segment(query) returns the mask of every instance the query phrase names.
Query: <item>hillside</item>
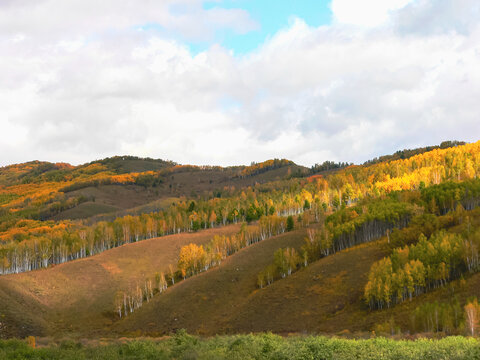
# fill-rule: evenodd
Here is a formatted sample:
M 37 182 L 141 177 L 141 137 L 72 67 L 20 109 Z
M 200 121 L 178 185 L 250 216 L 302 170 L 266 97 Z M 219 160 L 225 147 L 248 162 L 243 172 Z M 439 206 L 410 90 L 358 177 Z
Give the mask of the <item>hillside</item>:
M 234 325 L 231 321 L 233 316 L 239 312 L 245 303 L 257 290 L 256 283 L 257 273 L 271 261 L 271 256 L 276 249 L 287 246 L 300 247 L 307 232 L 302 229 L 265 240 L 257 244 L 242 250 L 223 261 L 221 265 L 197 276 L 192 277 L 169 289 L 133 314 L 115 325 L 114 329 L 120 333 L 139 331 L 156 334 L 166 334 L 177 329 L 185 328 L 187 331 L 207 335 L 232 331 Z
M 361 296 L 368 269 L 373 262 L 385 254 L 375 243 L 353 249 L 324 259 L 264 289 L 257 289 L 256 282 L 258 272 L 270 262 L 273 252 L 278 248 L 290 246 L 300 249 L 307 230 L 302 229 L 274 237 L 247 248 L 228 258 L 218 267 L 188 279 L 168 289 L 166 293 L 156 296 L 135 313 L 120 321 L 114 316 L 113 303 L 115 292 L 140 282 L 154 270 L 166 270 L 166 264 L 174 263 L 180 247 L 188 243 L 205 244 L 215 233 L 230 234 L 239 230 L 237 226 L 223 229 L 209 230 L 189 235 L 173 235 L 126 245 L 95 256 L 46 269 L 27 273 L 0 277 L 0 287 L 4 292 L 0 301 L 11 305 L 3 310 L 4 318 L 17 320 L 18 316 L 31 320 L 22 325 L 7 322 L 7 334 L 30 334 L 43 335 L 74 334 L 78 336 L 105 336 L 113 331 L 119 335 L 141 333 L 153 335 L 167 334 L 177 329 L 184 328 L 193 333 L 204 334 L 271 331 L 279 333 L 314 331 L 337 332 L 341 330 L 335 318 L 352 307 L 356 310 L 365 311 Z M 353 269 L 345 270 L 345 264 L 355 264 Z M 362 329 L 365 325 L 356 323 L 356 329 Z M 19 308 L 18 303 L 28 304 Z
M 289 176 L 289 173 L 306 172 L 306 168 L 294 164 L 268 170 L 260 173 L 247 176 L 240 176 L 240 171 L 236 169 L 224 168 L 198 169 L 194 168 L 178 169 L 173 169 L 167 174 L 161 176 L 161 181 L 153 186 L 133 184 L 121 185 L 108 185 L 90 186 L 77 190 L 65 192 L 67 199 L 83 197 L 88 200 L 84 203 L 55 215 L 54 219 L 67 219 L 86 218 L 96 215 L 113 212 L 115 217 L 131 213 L 137 213 L 153 211 L 167 207 L 173 202 L 185 199 L 207 198 L 215 196 L 220 196 L 224 193 L 229 193 L 231 189 L 239 189 L 266 183 L 277 180 L 282 180 Z M 87 211 L 82 211 L 86 206 L 90 207 Z M 135 208 L 132 212 L 127 210 Z
M 188 332 L 209 335 L 220 333 L 240 333 L 272 331 L 276 333 L 305 332 L 338 332 L 356 322 L 339 323 L 337 318 L 342 312 L 350 314 L 350 307 L 364 309 L 361 299 L 367 272 L 373 262 L 383 256 L 384 252 L 375 244 L 357 248 L 325 258 L 285 279 L 277 281 L 264 289 L 258 289 L 256 282 L 258 273 L 272 261 L 272 255 L 276 249 L 288 246 L 300 249 L 306 234 L 306 230 L 300 230 L 266 240 L 256 245 L 243 250 L 226 260 L 221 266 L 189 279 L 174 287 L 144 306 L 137 312 L 121 321 L 114 327 L 119 333 L 140 331 L 153 335 L 168 334 L 176 329 L 185 328 Z M 357 328 L 364 328 L 364 324 L 356 324 Z
M 320 175 L 286 160 L 273 160 L 242 167 L 207 167 L 185 166 L 160 160 L 117 157 L 74 167 L 67 164 L 27 163 L 1 169 L 0 254 L 0 337 L 35 335 L 85 337 L 140 335 L 164 335 L 183 328 L 192 333 L 207 335 L 272 331 L 276 333 L 364 333 L 374 331 L 412 333 L 425 331 L 452 334 L 465 334 L 464 305 L 472 304 L 471 296 L 478 296 L 480 257 L 480 142 L 443 148 L 413 150 L 403 158 L 370 163 L 363 166 L 328 163 Z M 434 327 L 418 314 L 429 316 L 439 312 L 443 314 Z
M 364 302 L 363 293 L 369 269 L 373 263 L 387 254 L 386 239 L 354 247 L 322 259 L 284 279 L 276 281 L 265 289 L 258 289 L 256 282 L 258 272 L 271 262 L 273 252 L 279 248 L 289 246 L 300 249 L 307 230 L 301 229 L 265 240 L 228 257 L 220 266 L 181 282 L 166 291 L 123 320 L 115 316 L 112 305 L 115 292 L 140 282 L 154 270 L 175 262 L 180 247 L 188 243 L 205 244 L 215 233 L 230 234 L 238 231 L 238 226 L 205 231 L 189 235 L 173 235 L 126 245 L 95 256 L 46 269 L 28 273 L 0 277 L 1 302 L 9 305 L 2 311 L 9 331 L 2 334 L 25 336 L 25 334 L 50 335 L 68 334 L 82 337 L 143 334 L 157 336 L 183 328 L 194 334 L 207 335 L 272 331 L 276 333 L 313 333 L 367 332 L 373 330 L 376 325 L 388 322 L 393 315 L 396 326 L 409 330 L 412 311 L 424 302 L 447 301 L 451 296 L 451 287 L 442 288 L 385 311 L 371 311 Z M 467 278 L 456 293 L 462 301 L 473 295 L 480 297 L 480 273 Z
M 308 174 L 309 170 L 286 160 L 271 160 L 249 166 L 223 167 L 179 165 L 158 159 L 140 158 L 128 156 L 103 159 L 75 167 L 64 163 L 32 162 L 7 166 L 0 169 L 0 205 L 3 212 L 14 211 L 24 218 L 46 220 L 85 219 L 96 215 L 108 213 L 113 217 L 125 214 L 128 209 L 142 207 L 134 212 L 150 211 L 165 207 L 165 202 L 170 203 L 186 197 L 191 198 L 219 196 L 234 189 L 287 178 L 293 175 Z
M 480 274 L 465 274 L 465 279 L 457 280 L 385 310 L 371 310 L 366 303 L 364 294 L 369 272 L 373 264 L 391 253 L 391 245 L 386 237 L 350 248 L 315 261 L 284 279 L 280 279 L 260 290 L 256 282 L 258 273 L 272 261 L 272 255 L 278 248 L 291 247 L 300 249 L 307 234 L 306 228 L 265 240 L 230 257 L 218 267 L 186 280 L 162 294 L 133 314 L 115 324 L 113 329 L 120 334 L 131 334 L 140 333 L 154 336 L 168 334 L 183 327 L 190 333 L 202 335 L 228 334 L 271 331 L 279 334 L 298 333 L 364 333 L 379 329 L 387 323 L 385 332 L 396 331 L 408 332 L 423 331 L 412 324 L 416 309 L 425 304 L 433 303 L 448 304 L 454 299 L 463 305 L 473 296 L 480 296 Z M 460 216 L 469 216 L 472 226 L 480 227 L 480 211 L 477 209 Z M 449 220 L 445 225 L 452 234 L 461 234 L 465 224 L 457 225 Z M 414 225 L 404 229 L 403 233 L 408 234 L 414 229 Z
M 211 229 L 196 233 L 165 236 L 125 245 L 95 256 L 40 270 L 21 274 L 0 276 L 0 303 L 2 307 L 0 311 L 3 327 L 0 336 L 25 336 L 30 334 L 41 335 L 59 335 L 65 333 L 78 333 L 88 337 L 105 331 L 114 319 L 113 304 L 115 293 L 120 290 L 126 290 L 158 271 L 167 271 L 169 265 L 176 265 L 179 250 L 181 246 L 191 243 L 204 244 L 217 233 L 230 234 L 238 232 L 239 226 L 232 225 L 221 229 Z

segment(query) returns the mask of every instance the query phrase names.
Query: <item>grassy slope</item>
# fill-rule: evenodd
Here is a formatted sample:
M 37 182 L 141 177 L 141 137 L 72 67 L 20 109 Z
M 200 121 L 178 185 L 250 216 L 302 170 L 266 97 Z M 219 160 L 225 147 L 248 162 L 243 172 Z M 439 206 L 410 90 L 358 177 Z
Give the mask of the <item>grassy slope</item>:
M 1 281 L 0 290 L 0 338 L 18 337 L 16 336 L 24 337 L 32 333 L 39 334 L 45 334 L 45 330 L 48 325 L 43 315 L 47 310 L 46 306 L 39 302 L 35 294 L 33 293 L 26 295 L 24 289 L 19 289 L 16 285 L 9 282 Z
M 74 208 L 65 210 L 51 219 L 56 220 L 64 220 L 68 219 L 72 220 L 89 218 L 90 217 L 101 214 L 105 214 L 117 212 L 120 209 L 114 206 L 109 205 L 100 203 L 90 202 L 86 202 L 80 204 Z
M 223 228 L 212 229 L 190 234 L 173 235 L 143 241 L 118 247 L 95 256 L 71 262 L 46 269 L 31 272 L 0 277 L 0 315 L 5 321 L 9 334 L 23 336 L 29 334 L 43 335 L 69 332 L 87 335 L 94 335 L 107 329 L 113 320 L 113 302 L 116 291 L 125 290 L 157 272 L 165 270 L 169 264 L 176 264 L 180 247 L 191 242 L 201 244 L 208 242 L 215 234 L 230 234 L 239 231 L 239 226 L 233 225 Z M 23 324 L 24 319 L 28 319 L 30 323 Z
M 337 323 L 337 318 L 352 310 L 364 313 L 366 309 L 360 299 L 369 269 L 372 263 L 384 255 L 384 251 L 376 244 L 369 244 L 354 248 L 323 259 L 285 279 L 279 280 L 264 289 L 256 289 L 256 279 L 258 272 L 271 262 L 275 249 L 288 246 L 300 247 L 306 234 L 304 229 L 272 238 L 245 249 L 229 258 L 219 267 L 187 280 L 158 297 L 128 318 L 119 322 L 115 328 L 121 332 L 138 330 L 149 333 L 167 333 L 177 328 L 185 328 L 190 332 L 205 334 L 271 331 L 281 333 L 310 331 L 339 331 L 344 328 Z M 344 319 L 346 328 L 357 325 L 356 319 Z
M 353 329 L 359 324 L 356 314 L 364 312 L 364 307 L 361 301 L 364 286 L 367 280 L 368 270 L 373 262 L 383 257 L 384 252 L 378 243 L 371 243 L 350 249 L 322 259 L 299 271 L 287 278 L 273 283 L 272 285 L 253 294 L 236 315 L 231 320 L 232 327 L 236 332 L 261 331 L 271 330 L 279 333 L 298 332 L 337 332 L 347 328 Z
M 302 245 L 307 230 L 303 229 L 271 238 L 244 249 L 225 260 L 220 266 L 188 279 L 169 289 L 163 294 L 155 297 L 153 301 L 145 305 L 132 315 L 118 322 L 114 329 L 119 333 L 140 331 L 151 333 L 167 333 L 175 329 L 184 328 L 191 332 L 203 334 L 212 334 L 232 331 L 232 324 L 231 320 L 242 308 L 256 292 L 256 283 L 257 273 L 273 261 L 273 253 L 277 248 L 291 246 L 298 248 Z

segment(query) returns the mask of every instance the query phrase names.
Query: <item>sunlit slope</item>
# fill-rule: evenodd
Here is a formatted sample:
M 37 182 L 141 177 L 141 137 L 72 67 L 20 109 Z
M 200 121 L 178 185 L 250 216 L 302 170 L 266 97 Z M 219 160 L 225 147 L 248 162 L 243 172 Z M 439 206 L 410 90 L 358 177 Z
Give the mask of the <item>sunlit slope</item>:
M 107 328 L 114 320 L 114 298 L 117 291 L 126 290 L 138 284 L 142 285 L 146 277 L 151 277 L 157 272 L 166 270 L 169 264 L 176 266 L 178 254 L 181 247 L 190 243 L 205 244 L 216 234 L 230 235 L 239 231 L 239 226 L 231 225 L 226 227 L 206 230 L 201 232 L 166 236 L 130 244 L 115 248 L 97 255 L 41 270 L 0 277 L 0 316 L 4 315 L 5 321 L 9 334 L 21 336 L 34 334 L 39 335 L 78 333 L 86 336 L 108 332 Z
M 236 330 L 235 325 L 231 322 L 237 314 L 243 311 L 245 304 L 259 291 L 256 286 L 257 274 L 272 261 L 274 251 L 279 248 L 290 247 L 300 248 L 306 235 L 306 230 L 302 229 L 273 237 L 246 248 L 227 258 L 220 266 L 190 278 L 170 288 L 163 294 L 159 295 L 127 318 L 119 321 L 113 328 L 116 333 L 123 334 L 133 333 L 139 331 L 152 334 L 165 334 L 177 329 L 185 328 L 190 332 L 212 335 L 218 333 L 231 332 Z
M 271 331 L 276 333 L 338 331 L 345 328 L 362 329 L 370 326 L 368 319 L 360 321 L 350 315 L 366 316 L 367 308 L 362 299 L 363 290 L 371 264 L 385 255 L 385 250 L 376 243 L 362 245 L 322 259 L 284 279 L 279 280 L 263 289 L 258 289 L 256 285 L 257 274 L 271 262 L 273 252 L 280 247 L 301 247 L 307 230 L 296 230 L 267 240 L 245 249 L 230 257 L 218 267 L 200 275 L 190 278 L 159 296 L 132 315 L 119 322 L 114 328 L 119 334 L 139 331 L 151 334 L 164 334 L 180 328 L 185 328 L 190 332 L 209 335 L 220 333 L 241 333 Z

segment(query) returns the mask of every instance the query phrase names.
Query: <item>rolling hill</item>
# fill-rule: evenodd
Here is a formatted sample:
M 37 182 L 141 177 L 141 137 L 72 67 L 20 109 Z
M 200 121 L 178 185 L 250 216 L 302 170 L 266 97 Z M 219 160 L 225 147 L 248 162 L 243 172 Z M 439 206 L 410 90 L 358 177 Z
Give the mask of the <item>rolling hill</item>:
M 109 214 L 113 217 L 127 213 L 128 209 L 136 208 L 135 213 L 157 210 L 174 201 L 186 198 L 208 197 L 214 194 L 219 195 L 227 189 L 240 188 L 287 178 L 293 175 L 309 175 L 309 169 L 286 160 L 271 160 L 249 166 L 223 167 L 179 165 L 175 163 L 158 159 L 142 158 L 127 156 L 117 156 L 77 166 L 63 163 L 51 163 L 37 161 L 0 168 L 0 205 L 4 208 L 13 208 L 29 218 L 47 220 L 85 219 L 100 214 Z M 32 200 L 36 206 L 31 206 Z
M 115 157 L 78 166 L 33 162 L 0 168 L 0 274 L 0 317 L 0 337 L 34 336 L 86 338 L 134 336 L 162 336 L 180 329 L 199 335 L 229 334 L 270 331 L 281 334 L 297 333 L 362 334 L 378 331 L 410 333 L 423 331 L 414 318 L 424 306 L 442 310 L 445 318 L 435 331 L 446 333 L 463 333 L 465 320 L 463 306 L 480 294 L 480 275 L 469 254 L 478 254 L 480 227 L 480 142 L 462 145 L 455 142 L 448 146 L 411 150 L 358 166 L 343 164 L 323 169 L 318 173 L 285 160 L 273 160 L 249 166 L 220 168 L 179 165 L 168 161 L 130 157 Z M 382 278 L 376 285 L 387 307 L 383 309 L 370 308 L 365 299 L 365 288 L 376 265 L 393 257 L 398 272 L 400 263 L 406 266 L 406 275 L 394 279 L 409 288 L 410 265 L 425 261 L 425 271 L 415 285 L 422 289 L 407 301 L 389 302 L 398 295 L 388 292 L 392 284 Z M 438 235 L 457 245 L 450 260 L 434 259 L 436 252 L 418 257 L 413 246 L 426 243 L 435 251 L 433 239 Z M 133 291 L 139 292 L 141 306 L 120 319 L 115 302 Z M 146 285 L 160 272 L 168 274 L 169 287 L 160 294 L 150 295 Z M 273 282 L 259 289 L 258 278 L 268 268 Z M 455 324 L 446 326 L 449 308 L 461 311 Z M 291 274 L 281 270 L 286 254 L 292 254 Z M 445 274 L 433 286 L 434 269 L 444 269 Z M 399 260 L 397 254 L 412 254 Z

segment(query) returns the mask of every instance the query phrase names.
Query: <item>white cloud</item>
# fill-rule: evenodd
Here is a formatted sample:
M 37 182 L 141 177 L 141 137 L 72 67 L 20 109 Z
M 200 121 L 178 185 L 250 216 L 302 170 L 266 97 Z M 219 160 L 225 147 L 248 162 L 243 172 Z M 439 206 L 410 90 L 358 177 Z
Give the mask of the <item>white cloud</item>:
M 3 0 L 0 4 L 0 34 L 14 38 L 25 36 L 31 36 L 46 42 L 62 39 L 76 40 L 80 38 L 96 39 L 106 34 L 119 33 L 136 28 L 145 28 L 152 25 L 167 33 L 173 32 L 181 35 L 189 39 L 209 39 L 217 29 L 231 29 L 239 34 L 258 28 L 258 24 L 250 18 L 249 13 L 241 9 L 223 9 L 216 7 L 205 10 L 202 6 L 203 0 L 163 0 L 159 1 L 147 0 L 104 0 L 100 1 L 92 0 L 27 0 L 7 1 Z
M 372 27 L 380 25 L 385 23 L 389 20 L 391 12 L 403 8 L 413 0 L 336 0 L 332 0 L 331 4 L 331 8 L 335 21 L 342 24 L 349 24 L 361 26 Z
M 213 29 L 227 27 L 239 32 L 249 28 L 248 15 L 238 11 L 225 13 L 219 8 L 199 19 L 194 14 L 201 6 L 200 1 L 186 0 L 172 8 L 168 2 L 145 2 L 147 10 L 134 8 L 129 1 L 101 3 L 95 10 L 81 2 L 72 2 L 75 14 L 64 4 L 55 11 L 64 16 L 49 17 L 48 24 L 39 17 L 54 10 L 55 0 L 30 1 L 0 3 L 0 123 L 4 140 L 0 145 L 0 164 L 39 159 L 80 163 L 103 157 L 127 153 L 137 155 L 165 158 L 184 163 L 209 164 L 243 164 L 275 157 L 285 157 L 307 165 L 326 160 L 361 161 L 402 148 L 439 143 L 446 139 L 476 140 L 480 131 L 479 113 L 480 83 L 480 27 L 473 21 L 468 21 L 467 31 L 457 31 L 455 16 L 450 27 L 430 27 L 436 31 L 422 31 L 420 20 L 428 7 L 434 25 L 446 16 L 443 1 L 415 2 L 395 11 L 401 4 L 380 5 L 382 15 L 369 23 L 383 26 L 355 27 L 342 13 L 340 0 L 332 3 L 338 21 L 329 26 L 311 27 L 298 18 L 287 28 L 280 31 L 254 52 L 241 57 L 218 45 L 213 45 L 206 51 L 193 55 L 182 41 L 157 31 L 140 30 L 134 25 L 155 21 L 187 35 L 192 28 L 205 36 Z M 214 25 L 205 20 L 212 14 L 220 14 Z
M 393 14 L 393 20 L 400 32 L 410 34 L 435 34 L 453 32 L 464 34 L 468 33 L 476 27 L 480 18 L 480 2 L 476 0 L 416 0 Z

